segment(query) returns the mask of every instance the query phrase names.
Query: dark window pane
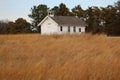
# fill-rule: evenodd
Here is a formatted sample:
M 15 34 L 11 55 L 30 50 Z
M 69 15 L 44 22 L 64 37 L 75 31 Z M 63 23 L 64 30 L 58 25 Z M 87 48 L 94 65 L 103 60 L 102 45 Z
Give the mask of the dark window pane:
M 81 32 L 81 28 L 79 28 L 79 32 Z
M 68 26 L 68 32 L 70 32 L 70 26 Z
M 73 30 L 75 33 L 76 31 L 76 27 L 74 25 Z
M 63 27 L 61 25 L 60 30 L 61 31 L 63 31 Z

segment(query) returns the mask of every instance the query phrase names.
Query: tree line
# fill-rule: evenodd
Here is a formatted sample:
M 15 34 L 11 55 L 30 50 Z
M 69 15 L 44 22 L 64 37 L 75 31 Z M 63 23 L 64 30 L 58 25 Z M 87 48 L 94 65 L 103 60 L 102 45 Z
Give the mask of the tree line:
M 1 21 L 0 22 L 0 33 L 9 33 L 7 34 L 11 33 L 15 34 L 16 33 L 27 33 L 31 32 L 31 25 L 34 28 L 38 28 L 38 32 L 40 28 L 36 26 L 40 23 L 43 19 L 44 18 L 47 16 L 48 12 L 48 10 L 52 10 L 54 11 L 54 15 L 57 16 L 78 16 L 80 19 L 85 21 L 88 25 L 86 29 L 86 31 L 91 33 L 96 34 L 104 33 L 104 34 L 113 36 L 115 35 L 117 35 L 115 36 L 120 35 L 120 0 L 119 0 L 113 5 L 109 5 L 106 7 L 99 7 L 95 6 L 89 7 L 85 10 L 79 5 L 77 5 L 71 9 L 70 9 L 63 3 L 62 3 L 57 6 L 52 7 L 54 8 L 49 8 L 47 5 L 43 4 L 37 5 L 39 6 L 34 6 L 30 9 L 31 11 L 32 12 L 28 15 L 32 20 L 31 24 L 27 22 L 27 21 L 22 18 L 18 18 L 15 22 L 11 22 L 5 23 Z
M 12 34 L 25 33 L 30 33 L 31 32 L 30 27 L 31 24 L 24 19 L 22 18 L 18 18 L 15 22 L 9 21 L 0 21 L 0 34 Z

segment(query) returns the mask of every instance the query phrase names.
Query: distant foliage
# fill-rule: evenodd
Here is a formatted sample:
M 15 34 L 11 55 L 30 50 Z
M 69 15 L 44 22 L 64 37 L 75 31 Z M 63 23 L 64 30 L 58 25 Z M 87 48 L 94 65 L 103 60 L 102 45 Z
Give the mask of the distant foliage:
M 0 34 L 4 34 L 8 33 L 7 26 L 7 22 L 1 21 L 0 22 Z
M 31 9 L 31 13 L 28 15 L 32 20 L 32 27 L 37 28 L 38 23 L 42 21 L 42 19 L 44 19 L 45 18 L 47 14 L 47 10 L 50 9 L 46 6 L 48 5 L 46 5 L 41 4 L 37 6 L 33 6 Z
M 29 23 L 25 20 L 23 18 L 19 18 L 14 22 L 9 22 L 11 21 L 7 22 L 0 21 L 0 34 L 11 34 L 24 33 L 30 33 L 31 32 L 30 27 L 30 23 Z
M 53 12 L 54 10 L 55 16 L 71 16 L 72 15 L 72 11 L 71 13 L 69 9 L 64 3 L 62 3 L 58 6 L 55 6 L 53 9 L 52 7 Z

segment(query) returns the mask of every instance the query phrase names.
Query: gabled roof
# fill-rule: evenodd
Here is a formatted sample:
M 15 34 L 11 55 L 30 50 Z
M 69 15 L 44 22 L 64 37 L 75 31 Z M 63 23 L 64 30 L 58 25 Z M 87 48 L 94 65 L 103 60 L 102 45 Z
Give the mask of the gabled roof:
M 55 16 L 53 17 L 47 16 L 37 25 L 39 26 L 49 17 L 57 23 L 58 25 L 63 26 L 87 26 L 87 24 L 85 22 L 78 18 L 74 16 Z
M 87 26 L 87 24 L 85 22 L 78 18 L 74 16 L 53 16 L 55 17 L 50 17 L 57 23 L 59 24 L 57 25 L 64 26 Z

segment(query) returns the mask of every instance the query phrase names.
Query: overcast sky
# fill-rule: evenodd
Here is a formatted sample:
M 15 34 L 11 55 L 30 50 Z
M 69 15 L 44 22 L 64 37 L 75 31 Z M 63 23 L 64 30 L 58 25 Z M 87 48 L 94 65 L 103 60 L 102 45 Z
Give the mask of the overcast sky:
M 90 6 L 106 7 L 108 5 L 113 5 L 115 1 L 116 2 L 118 1 L 116 0 L 70 0 L 72 1 L 68 0 L 0 0 L 0 20 L 5 20 L 5 19 L 13 21 L 20 17 L 21 17 L 27 20 L 28 21 L 30 21 L 30 18 L 28 18 L 28 14 L 30 13 L 30 10 L 33 5 L 45 4 L 50 8 L 55 7 L 53 6 L 57 6 L 61 3 L 65 3 L 67 7 L 71 9 L 72 8 L 77 5 L 82 5 L 80 6 L 84 9 L 87 9 L 89 5 Z

